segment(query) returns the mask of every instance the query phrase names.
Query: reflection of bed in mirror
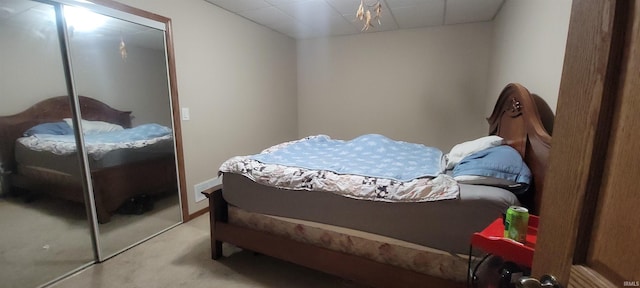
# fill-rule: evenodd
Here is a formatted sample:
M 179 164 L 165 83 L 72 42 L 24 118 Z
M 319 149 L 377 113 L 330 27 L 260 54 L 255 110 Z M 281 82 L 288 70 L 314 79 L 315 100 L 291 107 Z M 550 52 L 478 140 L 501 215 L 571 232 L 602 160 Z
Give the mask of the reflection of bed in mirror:
M 138 195 L 152 196 L 177 190 L 177 181 L 172 133 L 169 128 L 155 124 L 146 124 L 131 128 L 131 112 L 116 110 L 101 102 L 91 98 L 80 96 L 79 101 L 83 120 L 88 124 L 107 122 L 121 126 L 125 129 L 103 133 L 91 133 L 87 130 L 89 125 L 82 125 L 85 132 L 85 146 L 87 151 L 98 220 L 101 223 L 109 222 L 111 216 L 127 201 Z M 73 135 L 60 135 L 40 134 L 24 137 L 26 131 L 40 124 L 47 123 L 62 123 L 63 119 L 72 117 L 68 96 L 60 96 L 43 100 L 22 112 L 11 116 L 0 116 L 0 165 L 5 174 L 9 174 L 11 186 L 33 192 L 42 192 L 76 202 L 84 203 L 84 198 L 80 173 L 79 159 L 75 150 L 75 139 Z M 106 136 L 114 136 L 121 138 L 110 145 L 102 145 Z

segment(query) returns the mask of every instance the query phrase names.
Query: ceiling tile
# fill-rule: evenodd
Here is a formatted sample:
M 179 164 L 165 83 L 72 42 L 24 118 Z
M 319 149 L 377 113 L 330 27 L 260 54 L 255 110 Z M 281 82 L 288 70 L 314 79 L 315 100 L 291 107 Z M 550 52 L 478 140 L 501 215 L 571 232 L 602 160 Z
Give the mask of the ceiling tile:
M 272 5 L 262 0 L 204 0 L 206 1 L 219 6 L 223 8 L 232 12 L 238 12 L 247 10 L 263 8 L 271 6 Z
M 454 24 L 474 22 L 485 21 L 491 21 L 497 13 L 501 6 L 504 0 L 447 0 L 446 7 L 445 24 Z
M 281 10 L 287 14 L 291 16 L 297 20 L 309 25 L 315 25 L 315 23 L 320 23 L 327 22 L 329 18 L 334 17 L 337 13 L 333 7 L 323 0 L 309 0 L 305 1 L 297 2 L 291 4 L 276 6 Z
M 374 32 L 395 30 L 398 29 L 398 26 L 392 17 L 388 10 L 383 10 L 380 19 L 380 24 L 376 21 L 372 22 L 373 26 L 366 30 L 368 32 Z M 351 25 L 357 28 L 357 32 L 361 31 L 364 26 L 364 22 L 357 19 L 355 13 L 351 13 L 353 14 L 343 15 L 343 16 Z
M 0 3 L 0 19 L 5 19 L 19 14 L 36 6 L 41 5 L 41 3 L 21 0 L 2 0 Z M 54 9 L 49 5 L 45 5 L 50 7 L 50 9 Z
M 408 6 L 396 8 L 391 8 L 391 11 L 400 29 L 403 29 L 420 27 L 442 25 L 444 22 L 444 13 L 445 5 L 444 0 L 423 2 L 423 4 L 412 6 Z
M 360 4 L 360 0 L 326 0 L 327 4 L 328 3 L 336 10 L 342 15 L 353 14 L 355 15 Z
M 364 26 L 364 22 L 356 18 L 356 13 L 360 4 L 360 0 L 325 0 L 331 5 L 353 26 L 357 29 L 356 33 L 362 30 Z M 399 27 L 396 23 L 385 2 L 381 0 L 382 10 L 380 18 L 380 25 L 377 20 L 372 22 L 374 26 L 369 28 L 366 32 L 372 32 L 394 30 Z M 373 4 L 378 3 L 368 0 L 367 4 Z
M 304 2 L 309 0 L 263 0 L 274 6 L 285 5 L 294 3 L 299 2 Z
M 238 13 L 238 14 L 255 22 L 260 24 L 269 26 L 284 23 L 288 23 L 293 21 L 294 19 L 290 16 L 275 7 L 271 6 L 271 7 L 262 8 L 250 10 L 243 11 Z
M 356 19 L 355 15 L 361 0 L 205 0 L 211 3 L 254 22 L 298 39 L 360 33 L 364 23 Z M 391 30 L 453 24 L 493 20 L 505 0 L 380 0 L 382 5 L 381 24 L 374 21 L 374 27 L 369 28 L 367 32 L 387 31 Z M 373 6 L 378 0 L 364 0 L 365 4 Z
M 49 30 L 50 29 L 55 31 L 56 26 L 55 21 L 55 14 L 53 6 L 37 2 L 13 1 L 4 1 L 4 3 L 0 3 L 0 22 L 4 25 L 31 31 L 42 36 L 41 31 Z
M 395 8 L 412 7 L 421 5 L 428 4 L 428 2 L 441 2 L 444 0 L 385 0 L 385 1 L 391 9 Z

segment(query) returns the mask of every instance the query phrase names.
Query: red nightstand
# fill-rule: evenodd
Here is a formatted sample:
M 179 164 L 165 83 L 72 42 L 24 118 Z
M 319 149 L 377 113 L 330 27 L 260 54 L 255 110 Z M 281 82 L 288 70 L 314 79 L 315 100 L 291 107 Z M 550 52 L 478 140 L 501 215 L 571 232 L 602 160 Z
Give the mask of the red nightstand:
M 504 231 L 503 218 L 499 218 L 495 220 L 480 232 L 474 233 L 471 238 L 471 245 L 469 253 L 469 276 L 467 284 L 469 286 L 471 279 L 475 279 L 475 270 L 471 276 L 472 252 L 474 248 L 478 248 L 487 253 L 487 256 L 492 255 L 501 257 L 505 262 L 509 261 L 528 268 L 532 267 L 533 256 L 537 238 L 537 233 L 539 217 L 531 214 L 529 217 L 528 229 L 526 237 L 526 243 L 520 243 L 503 237 Z M 481 262 L 484 261 L 485 257 Z
M 471 243 L 472 247 L 478 248 L 484 251 L 501 257 L 507 261 L 510 261 L 531 268 L 537 236 L 539 217 L 534 215 L 530 215 L 529 220 L 528 229 L 526 237 L 526 243 L 523 244 L 503 237 L 504 231 L 503 218 L 498 218 L 482 231 L 473 234 L 471 238 Z

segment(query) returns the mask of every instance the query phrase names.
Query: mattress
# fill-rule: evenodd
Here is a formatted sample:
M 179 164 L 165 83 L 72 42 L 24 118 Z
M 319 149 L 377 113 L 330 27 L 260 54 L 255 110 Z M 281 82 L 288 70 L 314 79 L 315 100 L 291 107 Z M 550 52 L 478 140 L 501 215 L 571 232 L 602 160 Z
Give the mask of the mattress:
M 103 156 L 97 159 L 88 156 L 89 166 L 92 171 L 146 160 L 158 158 L 174 154 L 174 148 L 172 139 L 167 139 L 169 140 L 156 142 L 139 148 L 117 149 L 109 151 Z M 33 150 L 16 141 L 15 152 L 16 161 L 19 167 L 36 167 L 42 169 L 51 170 L 62 173 L 72 175 L 80 175 L 78 154 L 59 155 L 46 151 L 39 151 Z
M 350 198 L 327 192 L 300 190 L 289 190 L 261 185 L 241 175 L 233 173 L 223 173 L 223 197 L 229 204 L 250 212 L 316 222 L 348 228 L 393 238 L 457 254 L 468 254 L 469 242 L 472 234 L 481 230 L 507 210 L 508 206 L 520 204 L 515 195 L 509 191 L 496 187 L 460 184 L 460 198 L 456 199 L 428 202 L 400 203 L 362 200 Z

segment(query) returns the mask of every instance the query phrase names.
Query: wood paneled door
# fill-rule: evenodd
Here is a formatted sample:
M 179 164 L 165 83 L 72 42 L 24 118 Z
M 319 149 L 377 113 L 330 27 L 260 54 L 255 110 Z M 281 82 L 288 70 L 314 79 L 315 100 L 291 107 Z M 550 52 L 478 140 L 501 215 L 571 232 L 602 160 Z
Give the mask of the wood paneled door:
M 533 276 L 538 278 L 545 273 L 555 275 L 564 287 L 632 287 L 640 285 L 640 192 L 640 71 L 640 2 L 631 0 L 574 0 L 572 9 L 564 67 L 559 95 L 550 160 L 542 203 L 540 228 L 533 267 Z

